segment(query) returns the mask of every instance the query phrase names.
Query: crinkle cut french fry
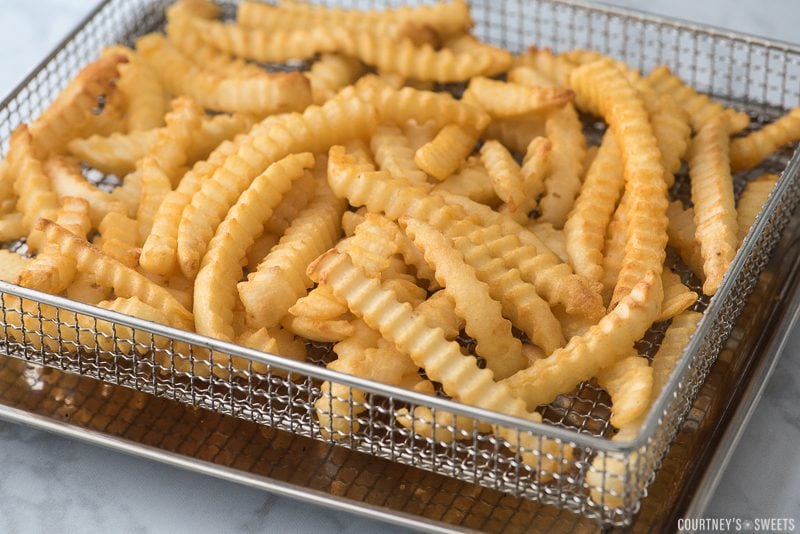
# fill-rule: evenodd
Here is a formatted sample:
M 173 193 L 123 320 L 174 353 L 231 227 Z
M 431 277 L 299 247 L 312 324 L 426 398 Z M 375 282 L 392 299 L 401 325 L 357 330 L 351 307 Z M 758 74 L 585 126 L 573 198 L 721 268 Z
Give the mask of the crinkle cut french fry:
M 624 187 L 623 167 L 618 145 L 613 133 L 609 131 L 605 135 L 595 158 L 586 175 L 583 186 L 572 210 L 564 226 L 567 252 L 572 266 L 576 273 L 596 282 L 601 282 L 603 278 L 603 252 L 606 230 L 611 220 L 614 209 Z
M 437 124 L 434 120 L 430 120 L 419 122 L 413 119 L 397 122 L 402 125 L 403 131 L 409 143 L 409 145 L 414 152 L 424 145 L 431 141 L 439 131 Z
M 46 233 L 48 241 L 57 243 L 62 253 L 75 259 L 78 271 L 93 274 L 100 284 L 113 288 L 118 297 L 136 297 L 171 317 L 174 325 L 186 329 L 191 329 L 193 323 L 192 314 L 176 301 L 167 290 L 156 285 L 140 274 L 103 253 L 83 239 L 75 235 L 49 220 L 41 219 L 37 222 L 37 227 Z
M 452 124 L 444 127 L 432 141 L 418 149 L 414 155 L 414 163 L 421 169 L 439 181 L 443 181 L 456 172 L 466 158 L 472 151 L 478 139 L 478 132 L 471 128 Z
M 378 112 L 380 122 L 393 122 L 397 124 L 404 124 L 413 119 L 419 126 L 432 121 L 441 129 L 451 124 L 472 128 L 480 132 L 490 123 L 490 117 L 483 110 L 459 100 L 446 93 L 419 90 L 407 87 L 397 90 L 377 77 L 368 75 L 361 78 L 355 85 L 355 95 L 360 99 L 375 106 Z M 412 138 L 412 149 L 414 143 Z
M 305 267 L 315 258 L 333 246 L 341 232 L 340 221 L 344 206 L 343 202 L 335 198 L 325 183 L 318 185 L 314 198 L 304 210 L 299 213 L 279 242 L 262 261 L 255 272 L 249 274 L 247 281 L 237 284 L 238 292 L 247 312 L 247 322 L 251 327 L 274 326 L 280 321 L 294 303 L 307 292 L 312 283 L 304 274 Z
M 615 428 L 620 428 L 638 419 L 645 414 L 650 401 L 653 383 L 653 371 L 647 359 L 638 355 L 635 350 L 630 348 L 632 355 L 618 361 L 612 365 L 601 370 L 598 374 L 598 384 L 608 392 L 612 401 L 610 422 Z
M 544 190 L 544 181 L 551 168 L 550 163 L 550 159 L 552 152 L 552 143 L 548 138 L 537 136 L 531 140 L 526 147 L 521 170 L 523 189 L 528 197 L 536 200 Z M 531 201 L 535 206 L 535 200 Z
M 50 293 L 57 294 L 64 290 L 70 285 L 76 274 L 75 261 L 70 257 L 61 254 L 58 244 L 48 243 L 20 274 L 16 283 L 22 286 Z M 71 197 L 64 197 L 62 206 L 57 213 L 57 223 L 68 231 L 78 236 L 85 238 L 91 228 L 88 203 L 83 199 Z
M 282 73 L 264 73 L 261 77 L 234 78 L 225 77 L 194 63 L 161 35 L 150 34 L 137 40 L 137 50 L 157 71 L 167 89 L 172 93 L 191 97 L 204 107 L 219 111 L 255 113 L 263 116 L 271 113 L 301 110 L 311 102 L 311 90 L 309 80 L 300 72 Z
M 271 165 L 253 181 L 231 209 L 211 241 L 194 284 L 194 296 L 195 326 L 198 333 L 227 341 L 235 339 L 235 333 L 231 325 L 236 294 L 235 287 L 242 274 L 242 265 L 246 252 L 257 236 L 263 232 L 263 225 L 283 196 L 290 188 L 293 181 L 299 178 L 315 161 L 309 152 L 286 157 Z
M 35 156 L 41 158 L 61 151 L 70 139 L 85 135 L 98 116 L 94 112 L 101 96 L 105 96 L 108 101 L 116 91 L 115 82 L 118 77 L 118 67 L 127 61 L 124 55 L 115 54 L 102 57 L 83 68 L 59 95 L 56 99 L 29 127 L 35 148 Z M 110 109 L 105 111 L 100 115 L 105 115 Z
M 684 157 L 688 148 L 691 135 L 690 119 L 688 114 L 670 94 L 661 94 L 656 97 L 652 106 L 646 99 L 645 104 L 650 114 L 654 134 L 660 151 L 665 172 L 664 176 L 668 187 L 672 187 L 674 183 L 674 174 L 678 172 L 681 166 L 681 161 Z
M 139 202 L 136 219 L 139 232 L 138 244 L 144 244 L 151 232 L 154 219 L 162 203 L 171 190 L 171 182 L 169 177 L 166 173 L 158 164 L 154 158 L 148 156 L 139 164 L 142 184 L 141 196 Z
M 301 114 L 289 114 L 267 118 L 263 123 L 270 125 L 261 132 L 258 126 L 237 148 L 236 152 L 228 156 L 211 177 L 203 181 L 200 188 L 183 211 L 178 231 L 178 257 L 181 270 L 188 278 L 193 279 L 206 248 L 217 226 L 229 209 L 258 173 L 267 165 L 289 154 L 304 151 L 319 152 L 334 144 L 367 135 L 374 129 L 377 117 L 373 106 L 362 101 L 354 99 L 344 100 L 337 97 L 320 106 L 310 106 Z
M 101 190 L 85 178 L 81 171 L 80 166 L 76 160 L 63 156 L 55 156 L 48 159 L 45 163 L 45 171 L 50 178 L 54 189 L 59 197 L 77 197 L 85 199 L 89 206 L 89 213 L 94 227 L 98 227 L 103 218 L 110 212 L 124 213 L 127 209 L 120 201 L 116 200 L 108 193 Z
M 354 327 L 350 321 L 338 319 L 327 320 L 305 317 L 297 317 L 290 315 L 285 315 L 281 321 L 281 326 L 294 334 L 309 340 L 326 343 L 341 341 L 353 335 L 354 331 Z
M 310 81 L 313 103 L 320 105 L 334 96 L 343 88 L 355 82 L 364 72 L 364 67 L 358 60 L 338 54 L 323 54 L 320 59 L 314 62 L 306 75 Z
M 661 307 L 661 313 L 656 321 L 662 321 L 670 319 L 682 313 L 693 305 L 698 300 L 698 295 L 683 284 L 679 276 L 665 266 L 664 272 L 662 274 L 662 282 L 664 293 L 664 300 Z
M 563 231 L 555 229 L 550 223 L 544 223 L 530 222 L 526 227 L 540 239 L 546 246 L 552 252 L 563 262 L 567 263 L 569 261 L 566 249 L 566 239 Z
M 610 304 L 618 281 L 625 255 L 625 250 L 628 234 L 629 218 L 628 220 L 629 198 L 626 194 L 618 205 L 607 227 L 603 251 L 602 264 L 602 274 L 601 281 L 603 288 L 602 293 L 604 302 Z
M 778 149 L 783 146 L 800 140 L 800 107 L 793 109 L 787 114 L 758 130 L 752 132 L 745 136 L 732 139 L 730 149 L 731 169 L 735 172 L 747 170 L 756 166 Z
M 430 328 L 441 328 L 445 337 L 450 341 L 456 338 L 465 325 L 465 320 L 455 312 L 455 304 L 452 298 L 443 290 L 439 290 L 415 307 L 415 313 L 423 317 Z
M 479 40 L 471 34 L 465 33 L 446 39 L 443 47 L 457 53 L 466 54 L 488 55 L 489 59 L 488 65 L 481 74 L 487 77 L 493 77 L 507 71 L 512 62 L 512 56 L 506 49 L 493 46 Z
M 470 156 L 466 161 L 458 172 L 446 180 L 436 185 L 433 190 L 444 191 L 452 194 L 464 196 L 473 200 L 489 206 L 495 207 L 499 205 L 500 201 L 496 194 L 489 175 L 485 167 L 477 156 Z
M 22 213 L 16 212 L 11 213 L 0 216 L 0 241 L 4 242 L 13 241 L 24 237 L 26 233 L 23 226 L 22 220 L 23 216 Z
M 292 184 L 292 188 L 273 211 L 273 216 L 265 223 L 265 232 L 271 232 L 280 238 L 296 217 L 308 204 L 313 198 L 318 184 L 324 182 L 324 177 L 314 175 L 319 167 L 326 173 L 327 165 L 327 154 L 315 154 L 315 166 L 311 173 L 306 173 Z
M 779 179 L 777 175 L 766 173 L 747 183 L 744 188 L 740 196 L 737 206 L 737 220 L 738 234 L 737 239 L 740 246 L 749 231 L 757 216 L 761 211 L 766 201 Z
M 591 102 L 603 114 L 616 138 L 622 155 L 626 185 L 626 190 L 636 201 L 631 201 L 627 214 L 629 221 L 624 258 L 611 302 L 612 307 L 650 270 L 660 276 L 665 256 L 665 249 L 667 242 L 667 222 L 666 212 L 668 201 L 667 190 L 661 156 L 646 110 L 636 90 L 627 79 L 625 74 L 617 68 L 612 60 L 603 60 L 584 65 L 571 72 L 570 85 L 576 92 Z
M 622 357 L 635 341 L 641 338 L 657 317 L 663 297 L 660 276 L 650 271 L 617 306 L 598 323 L 590 328 L 586 334 L 572 338 L 566 346 L 556 351 L 545 359 L 537 361 L 531 366 L 500 382 L 509 387 L 513 394 L 525 400 L 529 409 L 552 402 L 561 393 L 568 392 L 582 381 L 590 379 L 602 369 L 611 366 Z
M 296 317 L 305 317 L 326 320 L 330 320 L 338 318 L 348 312 L 347 306 L 336 298 L 328 285 L 324 284 L 319 284 L 305 296 L 300 298 L 288 310 L 290 314 Z
M 525 367 L 528 361 L 521 355 L 521 343 L 512 335 L 510 322 L 502 318 L 502 306 L 490 296 L 489 286 L 479 280 L 473 268 L 465 262 L 464 258 L 448 241 L 446 237 L 427 224 L 410 218 L 401 218 L 400 223 L 407 233 L 422 250 L 428 263 L 434 267 L 437 280 L 455 303 L 456 312 L 466 320 L 466 332 L 477 341 L 476 351 L 485 358 L 487 365 L 497 379 L 502 379 Z
M 126 119 L 128 131 L 144 131 L 162 126 L 168 109 L 168 103 L 165 92 L 157 73 L 153 70 L 151 66 L 133 51 L 125 47 L 115 46 L 106 50 L 103 54 L 112 54 L 119 53 L 127 58 L 127 63 L 119 66 L 119 80 L 117 85 L 126 103 Z
M 670 203 L 667 211 L 669 222 L 668 231 L 669 245 L 677 251 L 683 261 L 699 279 L 704 280 L 703 261 L 695 235 L 696 231 L 693 208 L 684 209 L 682 203 L 676 200 Z
M 465 100 L 478 106 L 488 112 L 492 117 L 500 119 L 532 115 L 542 115 L 564 106 L 572 99 L 573 94 L 570 89 L 554 87 L 538 87 L 498 81 L 482 77 L 472 78 L 464 95 Z
M 25 270 L 31 262 L 31 258 L 28 258 L 5 249 L 0 249 L 0 280 L 8 282 L 16 283 L 19 274 Z
M 491 432 L 492 428 L 488 423 L 440 410 L 433 411 L 425 406 L 417 406 L 413 410 L 403 409 L 398 410 L 395 417 L 398 423 L 411 430 L 417 435 L 444 443 L 451 443 L 456 440 L 471 440 L 476 432 L 484 433 Z
M 158 139 L 160 129 L 124 133 L 114 133 L 108 136 L 94 135 L 86 138 L 72 139 L 67 146 L 70 153 L 75 157 L 101 172 L 121 177 L 133 171 L 137 162 L 154 146 Z M 218 145 L 251 127 L 252 119 L 246 114 L 219 114 L 209 118 L 204 118 L 200 129 L 194 132 L 188 159 L 192 162 L 206 158 Z
M 563 54 L 555 54 L 550 49 L 542 48 L 530 47 L 524 54 L 515 58 L 516 66 L 526 66 L 532 68 L 539 74 L 547 79 L 553 84 L 559 86 L 567 86 L 570 74 L 578 65 L 569 59 Z
M 535 196 L 528 195 L 523 186 L 523 180 L 520 167 L 502 144 L 494 140 L 487 140 L 480 149 L 480 157 L 496 194 L 505 204 L 510 214 L 518 221 L 524 221 L 528 219 L 528 214 L 535 206 L 536 200 Z
M 405 135 L 398 126 L 391 124 L 383 124 L 377 128 L 370 140 L 370 147 L 380 168 L 387 171 L 395 178 L 409 180 L 413 182 L 427 183 L 427 176 L 414 162 L 414 153 Z
M 40 249 L 44 243 L 43 236 L 35 231 L 34 226 L 35 221 L 40 218 L 55 218 L 55 214 L 58 208 L 58 197 L 52 189 L 50 181 L 43 168 L 42 162 L 36 157 L 32 137 L 26 125 L 20 125 L 11 135 L 8 158 L 11 166 L 10 171 L 14 177 L 14 190 L 18 198 L 16 208 L 22 214 L 21 223 L 22 231 L 28 234 L 28 246 L 35 250 Z
M 189 150 L 194 132 L 200 129 L 201 118 L 204 114 L 202 109 L 191 99 L 184 97 L 178 97 L 171 102 L 171 111 L 165 116 L 166 128 L 159 130 L 159 134 L 155 143 L 144 157 L 152 157 L 154 161 L 171 182 L 171 187 L 176 186 L 181 177 L 180 169 L 189 161 Z
M 586 150 L 586 142 L 582 132 L 582 125 L 572 104 L 568 104 L 549 116 L 545 123 L 546 133 L 552 144 L 549 160 L 550 172 L 544 179 L 545 193 L 539 203 L 541 214 L 539 218 L 542 222 L 549 222 L 557 228 L 562 228 L 574 204 L 574 200 L 580 189 L 583 170 L 582 166 Z
M 692 201 L 694 205 L 695 237 L 700 246 L 705 277 L 703 292 L 711 296 L 716 292 L 738 249 L 738 233 L 733 186 L 729 161 L 729 137 L 727 131 L 727 120 L 721 113 L 707 121 L 692 141 L 689 157 L 689 170 L 691 182 Z
M 512 396 L 506 387 L 493 381 L 493 374 L 488 370 L 478 368 L 476 358 L 462 355 L 458 345 L 445 339 L 441 330 L 429 328 L 422 317 L 415 315 L 409 304 L 400 304 L 391 293 L 381 288 L 378 281 L 367 277 L 353 265 L 348 256 L 334 251 L 330 251 L 310 265 L 308 272 L 313 279 L 329 284 L 337 296 L 346 301 L 351 311 L 362 319 L 371 327 L 377 330 L 400 351 L 409 355 L 416 365 L 423 368 L 430 379 L 441 383 L 447 393 L 462 402 L 539 422 L 541 418 L 538 413 L 528 412 L 523 402 Z M 527 433 L 521 434 L 507 427 L 497 427 L 498 434 L 509 442 L 512 448 L 523 447 L 529 450 L 544 450 L 554 455 L 550 458 L 560 458 L 565 453 L 553 441 L 538 439 Z M 539 465 L 543 469 L 541 475 L 546 477 L 558 468 L 547 456 L 522 452 L 522 461 L 532 466 Z M 404 328 L 397 328 L 401 323 Z
M 356 226 L 352 237 L 348 240 L 342 250 L 346 250 L 356 265 L 363 270 L 370 276 L 380 276 L 390 268 L 393 256 L 398 252 L 398 246 L 394 235 L 396 231 L 393 223 L 378 215 L 367 213 L 362 222 Z
M 545 134 L 544 123 L 544 118 L 538 117 L 533 117 L 529 118 L 494 120 L 488 125 L 482 136 L 486 139 L 495 139 L 499 141 L 512 152 L 524 153 L 532 140 Z
M 695 312 L 687 311 L 675 317 L 666 332 L 659 349 L 652 361 L 653 381 L 650 398 L 642 416 L 622 427 L 612 439 L 616 441 L 626 441 L 636 438 L 650 406 L 655 402 L 669 378 L 677 362 L 683 353 L 695 331 L 702 314 Z M 611 507 L 623 506 L 625 472 L 638 461 L 638 454 L 634 453 L 626 459 L 609 455 L 604 456 L 598 455 L 594 460 L 586 476 L 586 482 L 590 489 L 590 495 L 595 502 Z
M 724 108 L 720 103 L 716 102 L 705 95 L 700 94 L 677 77 L 666 66 L 662 65 L 653 70 L 646 78 L 653 89 L 659 92 L 670 94 L 685 110 L 689 115 L 693 130 L 698 131 L 715 115 L 722 113 L 728 118 L 728 133 L 732 134 L 740 131 L 748 127 L 750 119 L 746 113 L 740 112 L 732 108 Z
M 237 12 L 237 22 L 246 27 L 260 27 L 272 29 L 290 27 L 305 27 L 322 24 L 371 31 L 385 30 L 388 25 L 412 22 L 428 26 L 440 36 L 447 36 L 464 32 L 472 27 L 472 21 L 467 4 L 460 0 L 432 4 L 383 10 L 349 10 L 291 2 L 281 2 L 276 6 L 267 5 L 260 2 L 247 1 L 240 3 Z

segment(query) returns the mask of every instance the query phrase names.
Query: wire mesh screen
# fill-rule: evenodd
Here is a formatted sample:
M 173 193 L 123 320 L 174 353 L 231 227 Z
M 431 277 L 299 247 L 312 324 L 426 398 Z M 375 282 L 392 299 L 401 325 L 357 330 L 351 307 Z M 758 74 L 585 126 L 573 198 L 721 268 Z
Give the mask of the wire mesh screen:
M 785 173 L 716 297 L 695 306 L 707 314 L 677 373 L 638 440 L 633 445 L 623 446 L 601 438 L 610 434 L 610 399 L 595 382 L 586 382 L 541 410 L 545 424 L 535 425 L 427 396 L 341 375 L 321 367 L 333 358 L 329 346 L 309 344 L 309 364 L 296 363 L 66 300 L 0 283 L 2 350 L 8 355 L 102 380 L 345 447 L 566 509 L 607 524 L 629 524 L 660 462 L 777 242 L 798 198 L 797 164 L 786 150 L 774 156 L 756 170 L 737 178 L 737 192 L 745 181 L 767 170 Z M 756 126 L 785 108 L 799 104 L 800 52 L 794 48 L 617 11 L 564 2 L 487 2 L 472 2 L 478 36 L 518 53 L 530 45 L 565 50 L 577 47 L 593 48 L 646 70 L 664 62 L 686 80 L 752 114 Z M 0 152 L 6 154 L 9 134 L 19 124 L 35 118 L 85 63 L 96 57 L 102 47 L 119 41 L 130 45 L 136 37 L 163 25 L 166 0 L 109 0 L 0 107 Z M 658 324 L 638 345 L 641 354 L 652 357 L 667 325 Z M 670 256 L 673 267 L 694 290 L 700 284 L 674 254 Z M 685 173 L 678 176 L 673 197 L 688 200 L 688 183 Z M 605 478 L 600 486 L 591 488 L 585 475 L 599 466 Z M 587 137 L 597 140 L 603 127 L 588 119 Z M 355 2 L 356 8 L 397 3 Z M 428 418 L 412 416 L 427 411 Z

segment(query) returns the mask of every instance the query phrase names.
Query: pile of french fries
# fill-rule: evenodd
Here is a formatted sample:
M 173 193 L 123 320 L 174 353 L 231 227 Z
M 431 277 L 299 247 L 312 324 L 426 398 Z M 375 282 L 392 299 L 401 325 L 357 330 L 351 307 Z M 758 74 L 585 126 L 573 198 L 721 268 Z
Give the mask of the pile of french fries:
M 665 263 L 667 247 L 673 248 L 711 296 L 717 291 L 734 255 L 778 178 L 767 174 L 749 182 L 736 203 L 732 173 L 751 169 L 780 147 L 800 139 L 800 109 L 750 134 L 748 116 L 697 93 L 662 66 L 645 75 L 597 52 L 578 50 L 557 54 L 536 47 L 517 57 L 475 39 L 468 7 L 462 0 L 428 6 L 381 11 L 348 11 L 288 2 L 275 6 L 242 1 L 234 23 L 219 21 L 219 8 L 207 0 L 181 0 L 168 9 L 166 32 L 140 37 L 134 49 L 114 45 L 83 69 L 40 117 L 14 131 L 7 156 L 0 165 L 0 240 L 25 239 L 29 255 L 1 251 L 2 278 L 24 286 L 295 359 L 306 359 L 306 341 L 331 343 L 336 357 L 329 368 L 424 393 L 440 390 L 457 401 L 540 422 L 536 409 L 593 377 L 610 394 L 615 439 L 633 438 L 702 317 L 690 309 L 698 298 Z M 338 440 L 356 431 L 366 394 L 326 382 L 316 406 L 321 431 Z M 484 423 L 421 408 L 400 411 L 397 421 L 424 436 L 447 441 L 494 430 Z M 520 451 L 521 461 L 552 474 L 563 449 L 502 427 L 494 431 Z M 108 327 L 107 338 L 75 330 L 38 338 L 38 343 L 99 343 L 104 350 L 133 351 L 130 329 Z M 207 354 L 208 371 L 222 377 L 266 371 L 259 363 Z M 652 362 L 638 354 L 633 344 L 660 321 L 672 321 Z M 689 165 L 692 207 L 670 200 L 669 191 L 683 162 Z M 599 146 L 589 146 L 580 114 L 599 116 L 608 126 Z M 599 491 L 615 493 L 606 472 L 622 468 L 609 461 L 586 478 Z M 109 192 L 84 178 L 87 167 L 120 178 L 121 184 Z M 271 72 L 260 63 L 311 59 L 309 71 Z M 54 309 L 43 307 L 33 316 L 7 314 L 11 335 Z M 438 88 L 454 81 L 466 84 L 460 100 Z M 454 340 L 463 334 L 474 340 L 472 353 Z M 88 330 L 107 328 L 78 314 Z

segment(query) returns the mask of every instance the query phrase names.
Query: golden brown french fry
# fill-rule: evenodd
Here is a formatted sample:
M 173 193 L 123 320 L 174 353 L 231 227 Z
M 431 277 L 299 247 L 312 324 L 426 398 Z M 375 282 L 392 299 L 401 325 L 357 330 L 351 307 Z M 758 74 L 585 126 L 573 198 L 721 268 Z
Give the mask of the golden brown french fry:
M 119 80 L 117 85 L 126 103 L 126 119 L 128 131 L 144 131 L 163 126 L 169 103 L 163 87 L 157 74 L 148 63 L 132 50 L 121 46 L 114 46 L 104 51 L 104 55 L 120 54 L 126 58 L 127 62 L 119 66 Z
M 394 178 L 411 180 L 412 182 L 427 183 L 427 174 L 421 170 L 414 161 L 415 152 L 411 147 L 408 140 L 403 132 L 397 125 L 385 124 L 377 127 L 370 141 L 370 146 L 380 169 L 388 171 Z
M 465 162 L 459 172 L 453 175 L 446 180 L 436 185 L 433 190 L 444 191 L 454 194 L 465 196 L 477 202 L 491 206 L 497 206 L 500 201 L 496 194 L 487 170 L 478 157 L 470 156 Z
M 732 139 L 730 148 L 731 170 L 735 172 L 746 170 L 753 168 L 782 146 L 800 140 L 800 108 L 794 108 L 787 114 L 760 129 L 745 136 Z
M 108 193 L 101 190 L 84 177 L 76 160 L 62 156 L 55 156 L 46 160 L 44 168 L 52 183 L 54 190 L 60 198 L 69 197 L 76 197 L 84 199 L 89 204 L 89 212 L 93 226 L 98 227 L 103 218 L 110 212 L 124 213 L 127 209 L 120 201 L 116 200 Z
M 504 202 L 508 212 L 518 221 L 526 221 L 529 213 L 536 206 L 536 197 L 528 194 L 523 184 L 523 179 L 520 167 L 505 147 L 499 141 L 487 140 L 480 149 L 481 161 L 486 169 L 488 176 L 496 194 Z
M 478 132 L 472 128 L 455 125 L 448 125 L 443 128 L 432 141 L 423 146 L 415 152 L 413 160 L 417 167 L 438 180 L 443 181 L 456 172 L 466 158 L 472 151 L 478 139 Z
M 528 146 L 533 139 L 545 135 L 545 130 L 544 125 L 545 121 L 545 117 L 526 117 L 524 118 L 514 119 L 492 120 L 483 133 L 483 139 L 495 139 L 499 141 L 512 152 L 525 153 Z
M 482 77 L 476 77 L 471 79 L 463 98 L 467 102 L 475 104 L 488 112 L 492 117 L 501 119 L 531 115 L 543 115 L 562 107 L 572 100 L 573 94 L 571 90 L 565 88 L 533 86 L 497 81 Z
M 24 272 L 32 260 L 28 258 L 5 249 L 0 249 L 0 280 L 8 282 L 16 283 L 21 272 Z
M 319 105 L 332 98 L 343 88 L 355 82 L 364 71 L 364 67 L 358 60 L 337 54 L 323 54 L 320 59 L 314 62 L 306 75 L 310 80 L 313 103 Z
M 737 205 L 737 222 L 738 234 L 737 239 L 739 247 L 747 235 L 751 227 L 764 205 L 766 201 L 779 179 L 777 175 L 766 173 L 757 178 L 748 182 L 742 192 Z
M 724 115 L 719 114 L 707 120 L 692 142 L 689 157 L 689 168 L 694 209 L 695 237 L 700 246 L 705 277 L 703 288 L 704 294 L 713 295 L 719 287 L 724 276 L 738 249 L 738 234 L 734 194 L 729 159 L 729 142 L 727 120 Z
M 682 313 L 694 304 L 698 300 L 698 295 L 683 284 L 679 276 L 666 267 L 662 274 L 662 282 L 664 293 L 664 300 L 661 307 L 661 313 L 656 321 L 662 321 L 670 319 Z
M 566 248 L 566 240 L 564 232 L 556 229 L 549 223 L 530 222 L 526 227 L 538 237 L 545 245 L 552 252 L 563 262 L 567 263 L 569 261 Z
M 653 379 L 653 371 L 647 359 L 638 355 L 635 350 L 630 348 L 632 355 L 618 361 L 610 366 L 603 369 L 597 374 L 598 384 L 608 392 L 612 401 L 610 423 L 617 428 L 621 428 L 640 418 L 646 411 L 652 395 Z
M 100 237 L 95 240 L 94 244 L 100 248 L 106 254 L 121 262 L 128 267 L 134 268 L 138 263 L 140 252 L 138 248 L 139 234 L 137 221 L 129 218 L 124 214 L 116 212 L 111 212 L 104 217 L 99 226 Z

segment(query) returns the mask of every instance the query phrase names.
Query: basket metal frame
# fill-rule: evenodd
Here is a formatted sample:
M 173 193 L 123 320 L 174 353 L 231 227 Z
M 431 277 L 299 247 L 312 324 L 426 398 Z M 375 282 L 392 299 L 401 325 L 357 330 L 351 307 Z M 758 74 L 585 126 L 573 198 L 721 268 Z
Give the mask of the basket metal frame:
M 629 524 L 672 439 L 743 306 L 797 202 L 800 188 L 800 155 L 796 152 L 787 163 L 781 179 L 740 249 L 716 296 L 711 300 L 696 333 L 636 438 L 625 443 L 549 424 L 528 421 L 340 373 L 310 363 L 298 362 L 59 297 L 0 281 L 0 328 L 4 329 L 5 339 L 0 341 L 0 349 L 8 355 L 102 379 L 109 382 L 172 397 L 188 403 L 255 420 L 253 413 L 236 411 L 232 393 L 229 407 L 220 405 L 212 393 L 210 404 L 202 402 L 202 393 L 159 389 L 159 378 L 152 378 L 154 386 L 141 382 L 134 367 L 134 383 L 83 368 L 86 362 L 67 358 L 63 346 L 57 355 L 27 342 L 17 343 L 9 336 L 7 315 L 16 302 L 36 303 L 39 321 L 47 321 L 41 311 L 43 305 L 55 308 L 59 335 L 62 327 L 75 328 L 67 322 L 61 323 L 61 314 L 78 314 L 151 336 L 151 346 L 155 347 L 155 337 L 171 340 L 172 351 L 178 341 L 189 346 L 244 359 L 267 367 L 268 380 L 275 380 L 273 372 L 289 373 L 288 383 L 294 376 L 343 385 L 352 390 L 366 391 L 370 399 L 389 399 L 392 414 L 396 404 L 425 407 L 516 430 L 518 436 L 526 434 L 557 442 L 563 452 L 567 446 L 582 452 L 582 472 L 596 454 L 626 462 L 624 506 L 613 507 L 584 500 L 576 503 L 574 495 L 548 491 L 547 483 L 538 479 L 534 496 L 508 484 L 498 487 L 498 480 L 473 480 L 478 483 L 568 508 L 609 525 Z M 764 121 L 800 101 L 800 83 L 789 85 L 800 74 L 800 47 L 623 9 L 598 6 L 575 0 L 541 0 L 531 3 L 540 24 L 542 11 L 552 10 L 560 22 L 575 31 L 578 18 L 605 17 L 606 30 L 612 20 L 643 28 L 657 27 L 659 31 L 687 32 L 710 40 L 714 49 L 719 41 L 735 46 L 766 51 L 766 73 L 772 53 L 792 58 L 795 71 L 784 65 L 782 83 L 778 90 L 765 81 L 761 97 L 735 92 L 733 66 L 721 87 L 712 75 L 705 84 L 696 75 L 697 65 L 689 66 L 692 81 L 727 101 L 734 101 Z M 17 107 L 27 88 L 36 83 L 96 20 L 122 1 L 103 0 L 0 105 L 0 155 L 6 151 L 10 109 Z M 508 42 L 505 26 L 501 36 L 492 34 L 493 24 L 514 19 L 515 9 L 523 10 L 522 2 L 504 2 L 498 6 L 486 1 L 477 3 L 475 16 L 482 36 L 497 44 L 519 49 L 519 42 Z M 39 103 L 43 106 L 80 66 L 73 64 Z M 341 442 L 323 436 L 312 429 L 288 429 L 353 448 L 353 440 Z M 164 0 L 136 0 L 136 4 L 151 11 L 169 3 Z M 141 32 L 141 28 L 121 28 L 115 35 L 124 41 Z M 581 477 L 556 473 L 557 483 L 581 484 Z M 400 457 L 393 459 L 414 465 L 417 444 L 412 439 L 410 458 Z M 632 65 L 648 69 L 650 60 L 643 52 Z M 489 437 L 473 444 L 491 445 L 499 458 L 499 443 Z M 18 114 L 27 121 L 38 112 L 35 106 Z M 370 418 L 380 412 L 379 403 L 369 402 Z M 435 445 L 428 440 L 433 457 L 433 470 L 437 472 Z M 508 465 L 519 470 L 519 453 Z M 680 74 L 686 75 L 679 63 L 671 66 Z M 229 379 L 231 392 L 242 388 Z M 567 38 L 567 44 L 576 44 L 574 35 Z M 95 53 L 107 42 L 97 41 Z M 600 51 L 614 53 L 612 44 Z M 497 470 L 498 458 L 490 458 Z M 214 376 L 204 377 L 214 385 Z M 773 167 L 786 161 L 785 155 Z M 143 363 L 134 356 L 133 364 Z

